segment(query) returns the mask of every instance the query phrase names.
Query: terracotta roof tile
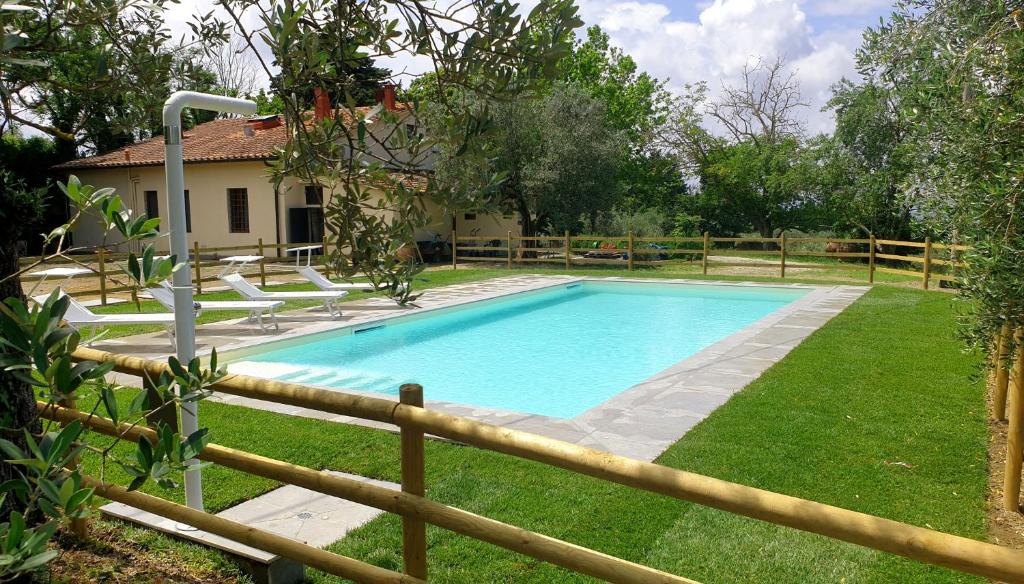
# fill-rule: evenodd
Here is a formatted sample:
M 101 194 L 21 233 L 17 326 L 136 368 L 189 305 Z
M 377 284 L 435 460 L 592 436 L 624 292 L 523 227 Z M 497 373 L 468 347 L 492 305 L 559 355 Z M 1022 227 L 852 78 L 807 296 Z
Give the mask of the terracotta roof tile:
M 283 147 L 288 142 L 289 134 L 287 126 L 283 124 L 275 128 L 255 130 L 252 136 L 246 136 L 244 130 L 247 119 L 237 118 L 215 120 L 201 124 L 185 132 L 183 136 L 183 158 L 186 163 L 255 160 L 266 160 L 275 157 L 277 149 Z M 99 155 L 68 161 L 52 167 L 56 170 L 63 170 L 163 165 L 164 161 L 164 147 L 162 135 L 154 138 Z M 374 107 L 360 107 L 356 110 L 363 115 L 369 114 Z M 352 114 L 346 109 L 339 109 L 344 118 L 350 119 Z M 397 111 L 406 110 L 405 104 L 398 104 Z
M 244 128 L 246 119 L 220 119 L 201 124 L 185 132 L 183 136 L 183 159 L 187 163 L 244 160 L 264 160 L 274 157 L 276 149 L 287 143 L 289 130 L 283 125 L 269 129 L 256 130 L 252 136 L 245 136 Z M 147 140 L 100 155 L 69 161 L 53 167 L 58 170 L 69 170 L 83 168 L 100 168 L 162 165 L 164 161 L 164 145 L 162 136 Z

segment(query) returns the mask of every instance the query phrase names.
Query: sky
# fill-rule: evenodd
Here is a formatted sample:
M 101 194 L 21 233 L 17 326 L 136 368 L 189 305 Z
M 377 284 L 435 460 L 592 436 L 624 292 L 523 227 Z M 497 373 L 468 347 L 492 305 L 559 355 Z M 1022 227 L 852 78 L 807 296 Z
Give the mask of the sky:
M 889 15 L 891 0 L 660 0 L 577 0 L 585 26 L 600 25 L 610 36 L 612 41 L 635 59 L 641 69 L 667 82 L 670 89 L 677 89 L 688 83 L 707 81 L 712 97 L 725 84 L 735 83 L 745 63 L 760 58 L 771 60 L 778 56 L 784 56 L 796 74 L 804 98 L 810 105 L 804 113 L 807 133 L 830 132 L 834 124 L 831 113 L 820 111 L 828 100 L 831 85 L 843 77 L 856 78 L 853 53 L 860 44 L 863 28 L 878 24 L 879 17 Z M 209 10 L 213 0 L 184 0 L 178 4 L 169 4 L 168 23 L 174 33 L 181 34 L 188 30 L 186 24 L 196 12 Z M 413 73 L 425 71 L 429 63 L 400 58 L 390 62 L 382 59 L 378 64 Z M 527 8 L 537 0 L 522 0 Z

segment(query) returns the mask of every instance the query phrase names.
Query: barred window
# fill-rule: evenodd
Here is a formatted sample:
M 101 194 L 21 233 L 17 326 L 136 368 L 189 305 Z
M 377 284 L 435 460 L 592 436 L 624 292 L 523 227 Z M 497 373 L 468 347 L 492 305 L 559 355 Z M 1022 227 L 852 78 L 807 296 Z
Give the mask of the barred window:
M 229 229 L 231 233 L 249 233 L 250 229 L 249 220 L 248 197 L 247 188 L 229 188 L 228 195 Z
M 155 190 L 148 190 L 144 192 L 145 200 L 145 207 L 147 218 L 159 218 L 159 209 L 158 192 Z
M 186 232 L 191 233 L 192 231 L 191 217 L 190 206 L 190 197 L 189 190 L 185 189 L 184 192 L 185 214 L 186 224 Z

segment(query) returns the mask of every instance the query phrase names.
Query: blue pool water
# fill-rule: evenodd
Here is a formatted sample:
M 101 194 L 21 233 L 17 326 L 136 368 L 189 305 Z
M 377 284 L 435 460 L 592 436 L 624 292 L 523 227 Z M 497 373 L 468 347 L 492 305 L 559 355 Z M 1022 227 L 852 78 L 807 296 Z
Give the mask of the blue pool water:
M 400 384 L 414 382 L 423 385 L 426 399 L 489 407 L 569 419 L 743 328 L 805 294 L 807 290 L 725 286 L 588 282 L 507 297 L 448 311 L 406 319 L 364 332 L 312 337 L 306 341 L 247 355 L 228 367 L 233 372 L 321 386 L 397 394 Z

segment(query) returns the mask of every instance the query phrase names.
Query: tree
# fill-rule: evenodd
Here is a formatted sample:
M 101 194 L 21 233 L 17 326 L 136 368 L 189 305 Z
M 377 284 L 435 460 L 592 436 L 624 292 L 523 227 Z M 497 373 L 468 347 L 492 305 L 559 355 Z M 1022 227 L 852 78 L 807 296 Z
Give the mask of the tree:
M 440 184 L 456 184 L 475 181 L 486 183 L 495 175 L 500 177 L 496 200 L 498 208 L 517 213 L 523 235 L 528 237 L 544 232 L 578 231 L 582 222 L 593 228 L 601 212 L 610 210 L 619 198 L 616 180 L 618 167 L 626 152 L 623 136 L 608 125 L 603 104 L 590 96 L 578 86 L 555 84 L 546 96 L 535 101 L 485 102 L 491 113 L 490 125 L 478 138 L 477 145 L 487 155 L 484 160 L 457 157 L 457 145 L 446 145 L 436 168 Z
M 202 62 L 205 69 L 213 73 L 216 78 L 215 85 L 219 94 L 235 97 L 247 96 L 255 94 L 258 84 L 258 77 L 259 71 L 257 66 L 248 50 L 247 44 L 237 36 L 232 36 L 231 40 L 217 50 L 211 52 Z
M 124 0 L 100 3 L 28 1 L 0 6 L 0 68 L 0 135 L 9 134 L 19 126 L 27 126 L 71 144 L 75 142 L 85 126 L 96 121 L 92 108 L 71 106 L 58 115 L 50 109 L 48 100 L 57 94 L 66 98 L 66 103 L 87 103 L 90 95 L 124 96 L 125 102 L 107 106 L 126 127 L 140 127 L 152 112 L 146 107 L 133 107 L 153 101 L 149 91 L 165 78 L 171 60 L 163 49 L 168 36 L 162 29 L 162 0 L 142 5 Z M 0 290 L 9 327 L 4 329 L 0 357 L 5 363 L 0 379 L 3 414 L 0 418 L 0 435 L 16 449 L 24 449 L 35 436 L 23 432 L 37 429 L 34 384 L 15 370 L 27 353 L 25 343 L 11 341 L 36 317 L 16 309 L 24 304 L 18 260 L 18 244 L 25 231 L 39 217 L 44 189 L 28 187 L 22 178 L 0 170 L 0 203 L 7 226 L 0 235 Z M 2 520 L 6 520 L 17 498 L 7 491 L 7 480 L 25 476 L 6 461 L 13 456 L 7 448 L 0 466 L 0 485 L 5 485 Z M 55 230 L 48 239 L 51 243 L 65 240 Z M 60 344 L 71 337 L 59 332 Z
M 322 186 L 328 194 L 331 266 L 345 275 L 363 271 L 403 302 L 409 300 L 415 268 L 397 252 L 412 242 L 415 230 L 426 222 L 425 200 L 429 195 L 444 204 L 478 193 L 459 184 L 423 191 L 408 184 L 434 145 L 429 138 L 405 132 L 406 121 L 390 110 L 381 112 L 372 132 L 362 112 L 346 102 L 332 104 L 331 116 L 309 120 L 298 93 L 305 87 L 340 87 L 350 76 L 338 67 L 330 48 L 352 39 L 345 60 L 400 54 L 426 56 L 447 82 L 473 92 L 511 101 L 552 76 L 557 62 L 569 49 L 568 35 L 580 22 L 569 0 L 543 0 L 524 19 L 515 4 L 494 0 L 440 9 L 412 0 L 313 1 L 300 3 L 224 0 L 230 23 L 211 13 L 198 16 L 192 30 L 207 43 L 226 40 L 229 27 L 236 26 L 263 70 L 269 74 L 272 65 L 256 50 L 255 37 L 266 43 L 280 72 L 273 85 L 294 134 L 268 172 L 278 185 L 288 177 Z M 144 399 L 133 399 L 127 416 L 120 416 L 112 387 L 104 378 L 112 366 L 87 363 L 73 366 L 71 353 L 80 341 L 77 332 L 60 324 L 68 303 L 55 295 L 31 310 L 22 302 L 16 251 L 7 232 L 0 242 L 0 283 L 8 298 L 0 307 L 0 395 L 4 400 L 4 435 L 14 439 L 0 442 L 4 457 L 0 485 L 10 504 L 23 507 L 0 524 L 0 545 L 4 545 L 0 579 L 9 579 L 52 558 L 43 545 L 62 517 L 79 517 L 87 510 L 91 493 L 75 464 L 83 427 L 77 422 L 58 432 L 36 433 L 35 390 L 51 401 L 77 398 L 81 388 L 100 396 L 96 412 L 137 424 L 147 413 Z M 73 139 L 81 126 L 58 127 L 41 123 L 37 91 L 52 89 L 48 59 L 64 50 L 83 54 L 83 47 L 69 42 L 64 31 L 93 25 L 103 48 L 94 60 L 103 75 L 62 89 L 87 92 L 98 82 L 132 93 L 163 90 L 158 81 L 171 64 L 159 49 L 167 38 L 158 18 L 162 3 L 139 4 L 125 0 L 47 5 L 31 0 L 14 8 L 0 4 L 4 41 L 0 61 L 4 66 L 4 129 L 12 123 L 29 125 L 64 139 Z M 208 438 L 205 429 L 186 437 L 158 427 L 159 443 L 139 440 L 136 457 L 118 462 L 133 478 L 131 489 L 152 478 L 162 485 L 173 485 L 170 473 L 183 471 Z M 70 179 L 63 191 L 79 211 L 68 223 L 73 224 L 87 210 L 97 211 L 106 229 L 116 228 L 126 240 L 154 238 L 158 220 L 131 216 L 112 189 L 94 188 Z M 168 362 L 172 373 L 155 380 L 158 393 L 176 405 L 205 397 L 207 386 L 219 376 L 212 354 L 210 371 L 202 371 L 198 363 Z M 153 285 L 171 274 L 176 258 L 156 258 L 149 246 L 140 257 L 130 253 L 127 266 L 135 288 Z M 467 155 L 476 155 L 470 140 L 486 125 L 485 111 L 456 112 L 447 137 L 463 136 Z M 68 258 L 67 224 L 45 235 L 48 257 Z M 25 517 L 41 509 L 48 522 L 22 531 Z M 260 25 L 256 31 L 243 25 L 242 13 L 253 11 Z M 18 225 L 31 212 L 10 206 L 11 222 Z M 12 472 L 14 462 L 28 459 L 24 472 Z M 155 112 L 148 108 L 135 118 L 142 121 Z M 5 185 L 3 194 L 25 192 Z M 41 443 L 48 453 L 33 456 Z
M 62 140 L 75 141 L 85 125 L 102 119 L 119 133 L 144 126 L 158 103 L 160 90 L 166 87 L 173 52 L 163 20 L 164 0 L 143 4 L 119 0 L 103 5 L 66 1 L 27 0 L 19 3 L 17 9 L 5 5 L 0 11 L 0 28 L 4 37 L 0 58 L 5 73 L 0 79 L 0 133 L 8 132 L 15 125 L 27 126 Z M 93 96 L 121 99 L 104 108 L 102 103 L 89 103 L 87 107 L 70 107 L 59 115 L 49 109 L 46 99 L 58 94 L 66 99 L 87 100 Z
M 559 62 L 559 80 L 579 87 L 584 91 L 604 104 L 606 116 L 612 128 L 623 132 L 630 147 L 641 149 L 645 147 L 653 130 L 665 120 L 671 96 L 665 88 L 665 82 L 652 77 L 647 72 L 640 72 L 633 58 L 617 47 L 611 45 L 609 36 L 598 25 L 587 28 L 585 39 L 577 39 L 571 53 Z
M 833 231 L 848 232 L 861 237 L 872 234 L 884 239 L 905 239 L 910 237 L 913 209 L 912 198 L 904 192 L 914 164 L 915 153 L 907 139 L 910 133 L 907 120 L 893 91 L 869 80 L 857 85 L 845 79 L 832 88 L 833 96 L 827 106 L 835 112 L 836 126 L 833 136 L 817 140 L 810 148 L 821 167 L 817 174 L 818 186 L 828 210 L 825 214 Z
M 421 267 L 403 259 L 400 249 L 415 244 L 415 232 L 429 223 L 428 200 L 446 209 L 483 205 L 494 188 L 477 189 L 456 181 L 441 185 L 425 175 L 435 145 L 446 142 L 458 158 L 478 157 L 476 137 L 486 125 L 487 108 L 449 110 L 446 127 L 434 127 L 431 133 L 408 132 L 406 128 L 419 126 L 423 110 L 415 104 L 403 104 L 400 111 L 374 110 L 372 121 L 357 107 L 358 71 L 377 57 L 403 55 L 428 57 L 440 84 L 458 87 L 468 93 L 508 101 L 530 93 L 553 76 L 557 61 L 568 52 L 570 32 L 580 24 L 575 7 L 569 0 L 549 0 L 539 3 L 525 18 L 517 13 L 517 6 L 504 1 L 490 0 L 442 9 L 413 0 L 317 1 L 302 4 L 227 0 L 221 4 L 268 76 L 272 74 L 271 64 L 261 56 L 253 40 L 257 35 L 268 47 L 278 70 L 271 87 L 284 104 L 284 118 L 295 132 L 269 170 L 275 185 L 291 178 L 323 188 L 331 268 L 345 277 L 362 273 L 404 303 L 413 297 L 412 279 Z M 325 89 L 331 102 L 330 115 L 308 122 L 305 92 Z M 196 28 L 223 30 L 229 25 L 208 14 Z M 262 25 L 254 31 L 242 24 L 242 13 L 254 12 Z M 425 188 L 413 186 L 416 177 L 424 178 Z
M 803 133 L 797 112 L 807 105 L 802 101 L 794 74 L 788 71 L 782 58 L 770 62 L 759 60 L 744 67 L 739 85 L 724 87 L 721 96 L 714 100 L 708 100 L 706 83 L 689 86 L 677 102 L 671 120 L 659 135 L 662 144 L 676 155 L 687 170 L 698 177 L 701 189 L 694 204 L 702 215 L 705 228 L 734 232 L 751 228 L 764 238 L 773 238 L 782 230 L 799 226 L 816 202 L 809 189 L 810 170 L 803 155 Z M 715 135 L 704 127 L 704 114 L 719 125 L 723 136 Z
M 592 26 L 587 29 L 585 38 L 577 38 L 572 51 L 559 64 L 559 79 L 565 83 L 574 84 L 603 104 L 609 126 L 621 133 L 626 153 L 618 165 L 619 173 L 616 179 L 621 188 L 622 200 L 618 203 L 627 208 L 636 210 L 654 208 L 672 218 L 677 212 L 674 199 L 678 199 L 686 189 L 681 172 L 657 146 L 655 130 L 665 123 L 672 100 L 671 95 L 665 88 L 665 83 L 640 70 L 632 57 L 610 43 L 610 37 L 599 26 Z
M 1020 3 L 988 0 L 965 3 L 928 0 L 900 0 L 889 19 L 866 33 L 857 61 L 862 74 L 892 94 L 907 118 L 909 135 L 903 138 L 914 166 L 903 186 L 934 230 L 972 247 L 964 255 L 965 267 L 959 280 L 965 309 L 964 333 L 974 346 L 989 351 L 992 337 L 1005 322 L 1016 328 L 1024 324 L 1024 238 L 1019 219 L 1024 211 L 1024 134 L 1019 129 L 1024 116 L 1024 26 Z

